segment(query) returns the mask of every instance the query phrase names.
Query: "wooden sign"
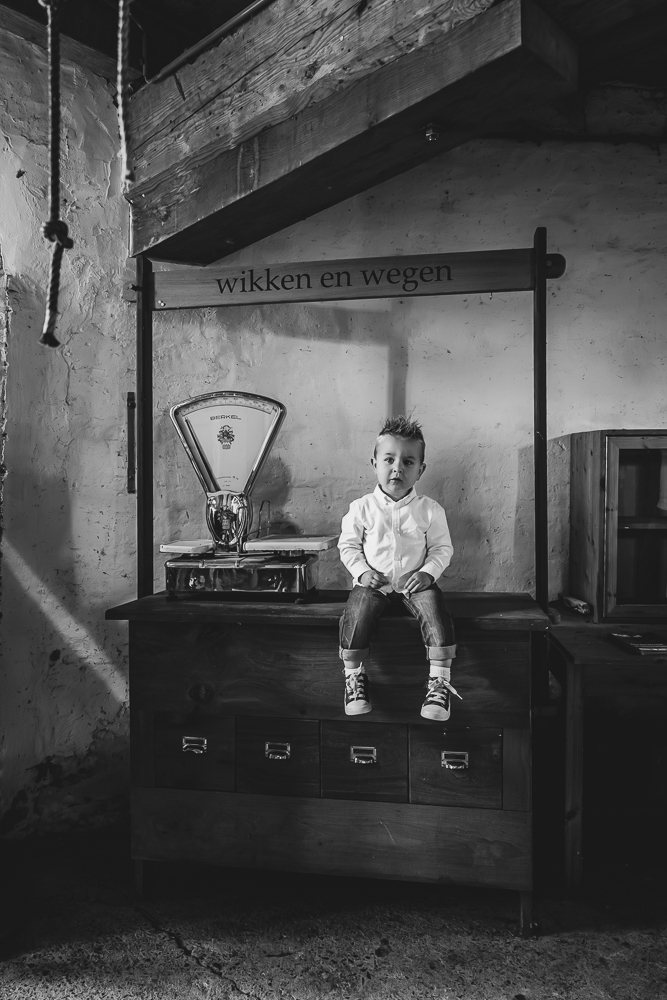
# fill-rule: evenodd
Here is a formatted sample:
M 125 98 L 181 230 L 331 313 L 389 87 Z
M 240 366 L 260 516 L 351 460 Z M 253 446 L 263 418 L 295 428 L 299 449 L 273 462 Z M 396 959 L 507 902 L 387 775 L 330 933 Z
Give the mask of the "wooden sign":
M 271 303 L 397 297 L 532 290 L 535 286 L 534 250 L 524 249 L 374 258 L 364 258 L 250 266 L 241 264 L 221 268 L 215 267 L 153 272 L 154 290 L 153 309 L 159 310 Z M 556 253 L 546 257 L 547 277 L 559 278 L 565 271 L 565 259 Z

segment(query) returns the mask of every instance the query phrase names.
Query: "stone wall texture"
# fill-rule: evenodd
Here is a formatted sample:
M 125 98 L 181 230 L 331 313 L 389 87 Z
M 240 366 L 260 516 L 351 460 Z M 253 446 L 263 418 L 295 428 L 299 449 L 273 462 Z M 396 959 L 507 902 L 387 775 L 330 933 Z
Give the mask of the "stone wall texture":
M 103 822 L 124 808 L 127 783 L 127 682 L 126 625 L 104 622 L 104 608 L 134 594 L 134 499 L 125 493 L 125 394 L 134 380 L 134 311 L 121 297 L 127 238 L 127 214 L 120 192 L 116 114 L 109 84 L 68 62 L 63 67 L 63 213 L 75 245 L 63 258 L 58 331 L 62 346 L 54 351 L 40 345 L 51 248 L 41 235 L 41 224 L 48 216 L 48 119 L 46 55 L 41 49 L 5 32 L 0 38 L 0 248 L 3 259 L 7 338 L 7 367 L 3 553 L 2 557 L 3 665 L 0 698 L 3 830 L 12 831 Z
M 134 597 L 134 498 L 126 494 L 125 397 L 134 380 L 134 310 L 120 297 L 127 252 L 127 214 L 120 191 L 116 112 L 108 83 L 70 64 L 63 67 L 64 209 L 76 247 L 64 257 L 58 351 L 38 346 L 50 254 L 39 228 L 46 215 L 47 155 L 46 67 L 43 51 L 6 33 L 0 42 L 0 55 L 11 70 L 0 75 L 0 255 L 4 268 L 7 340 L 7 393 L 3 559 L 2 788 L 5 830 L 10 833 L 104 822 L 124 808 L 127 785 L 127 626 L 103 621 L 105 608 Z M 447 507 L 456 553 L 441 585 L 447 590 L 529 590 L 533 587 L 532 448 L 532 305 L 530 293 L 196 310 L 156 315 L 156 542 L 205 535 L 203 494 L 170 423 L 168 407 L 192 395 L 223 388 L 274 396 L 286 404 L 289 414 L 256 488 L 255 501 L 270 499 L 274 530 L 335 534 L 350 500 L 374 487 L 370 458 L 378 427 L 387 414 L 410 412 L 425 428 L 428 466 L 420 487 Z M 547 226 L 550 249 L 567 257 L 567 272 L 549 287 L 549 424 L 551 591 L 554 597 L 567 582 L 569 433 L 596 427 L 665 427 L 667 173 L 662 150 L 637 143 L 478 141 L 455 150 L 225 260 L 256 266 L 290 261 L 531 246 L 536 226 Z M 321 561 L 321 586 L 346 587 L 350 581 L 332 552 Z M 160 556 L 156 554 L 156 588 L 163 586 Z

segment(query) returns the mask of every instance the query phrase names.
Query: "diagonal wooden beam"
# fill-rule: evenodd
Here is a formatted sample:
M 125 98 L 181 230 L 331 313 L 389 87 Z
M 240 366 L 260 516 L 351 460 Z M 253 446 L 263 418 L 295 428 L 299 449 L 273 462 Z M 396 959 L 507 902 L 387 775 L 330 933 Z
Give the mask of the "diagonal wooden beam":
M 149 252 L 154 259 L 203 264 L 214 261 L 513 119 L 524 110 L 576 90 L 577 56 L 573 42 L 538 8 L 528 0 L 508 0 L 369 74 L 348 88 L 333 94 L 228 150 L 209 145 L 192 155 L 185 155 L 168 170 L 144 179 L 132 191 L 131 253 Z
M 207 146 L 214 145 L 217 152 L 233 149 L 264 130 L 290 118 L 311 105 L 345 89 L 414 48 L 421 47 L 492 5 L 492 0 L 371 0 L 316 0 L 275 0 L 239 30 L 158 84 L 143 88 L 130 98 L 128 129 L 132 167 L 140 189 L 143 181 L 166 170 L 187 156 L 201 156 Z

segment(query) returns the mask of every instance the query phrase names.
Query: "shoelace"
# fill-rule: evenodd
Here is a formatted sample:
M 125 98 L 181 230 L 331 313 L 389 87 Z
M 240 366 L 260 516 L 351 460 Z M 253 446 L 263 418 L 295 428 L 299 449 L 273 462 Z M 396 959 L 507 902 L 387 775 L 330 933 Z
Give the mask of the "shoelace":
M 443 687 L 452 694 L 461 700 L 463 700 L 461 696 L 449 681 L 442 677 L 430 678 L 429 685 L 428 697 L 432 699 L 437 699 L 437 695 L 444 696 L 444 691 L 437 689 Z M 431 685 L 431 680 L 437 682 Z
M 367 679 L 365 674 L 355 675 L 353 674 L 346 677 L 346 692 L 349 698 L 353 700 L 367 700 L 366 693 L 366 689 Z

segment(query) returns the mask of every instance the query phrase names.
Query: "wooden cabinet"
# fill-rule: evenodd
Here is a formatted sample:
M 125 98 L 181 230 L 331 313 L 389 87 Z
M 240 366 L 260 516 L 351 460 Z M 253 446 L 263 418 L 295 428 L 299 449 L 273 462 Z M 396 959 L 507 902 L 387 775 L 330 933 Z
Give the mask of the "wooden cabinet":
M 565 794 L 563 806 L 566 886 L 573 895 L 580 892 L 584 883 L 584 849 L 594 870 L 602 862 L 613 873 L 621 858 L 647 858 L 645 871 L 657 870 L 663 859 L 666 830 L 665 790 L 667 786 L 667 740 L 664 722 L 667 712 L 667 657 L 630 654 L 609 641 L 609 627 L 571 621 L 550 628 L 550 669 L 564 686 L 565 744 Z M 667 641 L 667 627 L 663 624 L 656 629 L 662 641 Z
M 604 430 L 576 434 L 571 437 L 570 594 L 592 605 L 594 622 L 625 622 L 659 621 L 667 618 L 667 430 L 625 431 Z
M 422 720 L 420 713 L 428 667 L 417 624 L 410 616 L 382 619 L 368 667 L 373 711 L 364 717 L 345 717 L 337 630 L 344 594 L 335 594 L 305 606 L 166 600 L 163 594 L 147 597 L 107 612 L 109 618 L 130 620 L 130 691 L 132 759 L 132 849 L 135 860 L 168 860 L 510 888 L 522 893 L 524 930 L 529 929 L 533 871 L 531 793 L 531 672 L 535 666 L 534 633 L 544 632 L 549 620 L 528 595 L 447 595 L 456 626 L 459 651 L 454 667 L 456 687 L 462 695 L 446 724 Z

